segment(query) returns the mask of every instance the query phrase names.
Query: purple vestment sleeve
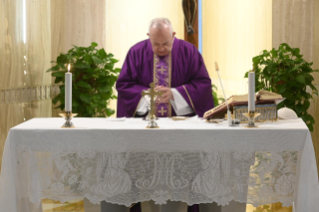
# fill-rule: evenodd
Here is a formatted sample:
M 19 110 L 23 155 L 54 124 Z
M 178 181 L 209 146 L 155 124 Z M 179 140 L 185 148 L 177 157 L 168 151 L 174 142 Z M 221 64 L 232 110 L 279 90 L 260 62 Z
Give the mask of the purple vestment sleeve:
M 116 84 L 116 88 L 118 92 L 117 117 L 131 117 L 135 116 L 136 110 L 140 101 L 141 97 L 141 92 L 149 88 L 140 84 L 137 75 L 138 71 L 135 63 L 134 56 L 130 50 L 127 55 L 120 74 Z
M 176 88 L 184 98 L 188 104 L 194 111 L 199 117 L 202 117 L 205 112 L 210 109 L 214 107 L 214 103 L 212 93 L 211 81 L 207 71 L 202 57 L 194 45 L 190 55 L 187 55 L 190 57 L 189 60 L 187 73 L 186 73 L 188 81 L 181 85 Z

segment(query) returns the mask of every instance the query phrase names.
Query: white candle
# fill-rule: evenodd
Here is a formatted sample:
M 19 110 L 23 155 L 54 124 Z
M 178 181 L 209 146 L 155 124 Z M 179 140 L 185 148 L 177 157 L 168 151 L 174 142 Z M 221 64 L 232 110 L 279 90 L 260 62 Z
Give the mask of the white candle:
M 249 72 L 248 77 L 248 111 L 255 111 L 255 73 L 253 72 Z
M 72 111 L 72 73 L 70 73 L 70 63 L 68 66 L 68 71 L 65 75 L 65 111 Z

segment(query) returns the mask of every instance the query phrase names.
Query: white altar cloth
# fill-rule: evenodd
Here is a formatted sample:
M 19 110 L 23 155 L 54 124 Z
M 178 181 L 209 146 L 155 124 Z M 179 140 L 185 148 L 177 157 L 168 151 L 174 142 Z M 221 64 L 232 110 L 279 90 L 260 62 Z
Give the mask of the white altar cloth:
M 280 202 L 285 206 L 294 205 L 297 212 L 308 212 L 317 211 L 319 207 L 319 189 L 315 156 L 310 133 L 301 119 L 285 121 L 259 123 L 258 129 L 249 129 L 242 127 L 228 127 L 226 122 L 215 124 L 207 123 L 203 120 L 195 118 L 184 121 L 176 121 L 166 118 L 157 121 L 161 129 L 145 129 L 147 122 L 137 119 L 74 118 L 75 129 L 62 129 L 63 118 L 35 118 L 10 129 L 5 145 L 0 181 L 0 207 L 2 211 L 18 212 L 21 198 L 29 198 L 30 202 L 39 203 L 43 197 L 63 201 L 86 196 L 92 203 L 98 203 L 103 200 L 128 206 L 134 203 L 152 199 L 158 204 L 165 204 L 167 200 L 183 201 L 190 205 L 200 203 L 216 202 L 222 206 L 233 200 L 257 205 Z

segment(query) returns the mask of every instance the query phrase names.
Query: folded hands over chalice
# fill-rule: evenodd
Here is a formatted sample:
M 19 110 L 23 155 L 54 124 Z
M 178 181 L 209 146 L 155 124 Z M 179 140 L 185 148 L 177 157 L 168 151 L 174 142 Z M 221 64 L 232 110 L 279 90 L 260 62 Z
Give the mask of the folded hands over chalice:
M 170 101 L 170 100 L 174 100 L 174 98 L 171 88 L 166 87 L 162 86 L 157 86 L 156 85 L 155 90 L 158 91 L 162 92 L 162 95 L 157 97 L 156 99 L 156 103 L 166 103 Z

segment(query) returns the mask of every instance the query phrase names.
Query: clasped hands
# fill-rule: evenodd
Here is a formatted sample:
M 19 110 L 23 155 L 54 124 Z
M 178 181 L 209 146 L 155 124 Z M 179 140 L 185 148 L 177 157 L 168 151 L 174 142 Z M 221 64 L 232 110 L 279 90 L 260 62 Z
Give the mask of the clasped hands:
M 157 97 L 155 101 L 157 102 L 155 103 L 167 103 L 171 100 L 174 100 L 174 98 L 171 88 L 166 87 L 162 86 L 157 86 L 154 88 L 157 92 L 158 91 L 162 92 L 162 95 Z

